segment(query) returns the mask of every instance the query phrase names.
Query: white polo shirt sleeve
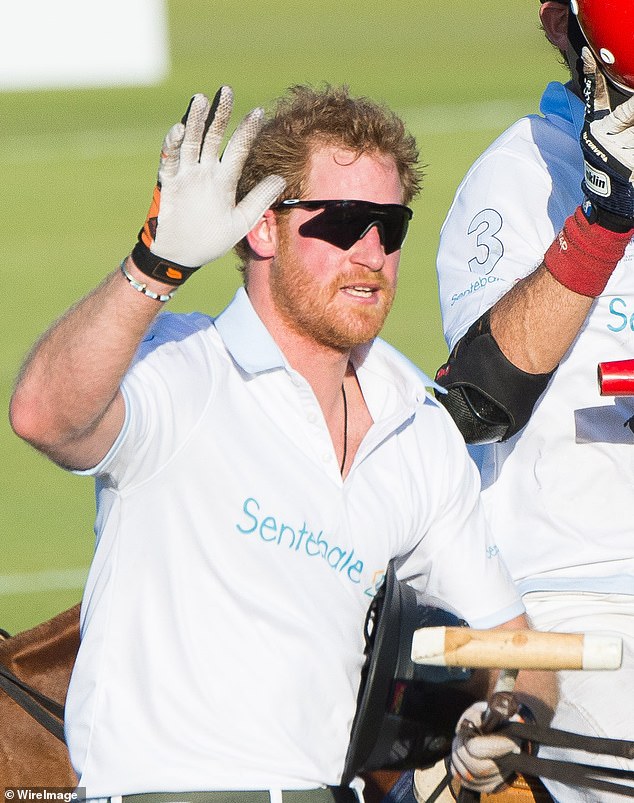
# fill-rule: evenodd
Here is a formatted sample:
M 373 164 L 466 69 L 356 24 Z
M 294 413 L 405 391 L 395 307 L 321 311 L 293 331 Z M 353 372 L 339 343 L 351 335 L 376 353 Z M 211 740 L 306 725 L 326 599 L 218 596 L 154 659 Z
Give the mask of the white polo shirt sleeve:
M 480 478 L 474 463 L 469 457 L 460 434 L 444 409 L 439 407 L 438 414 L 449 419 L 444 427 L 443 460 L 438 460 L 435 475 L 427 477 L 421 492 L 438 500 L 428 521 L 424 523 L 425 531 L 423 541 L 414 547 L 398 565 L 397 573 L 400 579 L 409 579 L 428 604 L 450 609 L 476 628 L 495 627 L 525 612 L 524 606 L 485 518 L 480 498 Z
M 120 387 L 125 403 L 125 420 L 119 436 L 103 460 L 91 470 L 76 473 L 101 477 L 103 483 L 121 490 L 148 480 L 180 449 L 186 445 L 188 438 L 215 393 L 210 360 L 205 358 L 208 349 L 205 343 L 205 332 L 213 323 L 211 318 L 199 313 L 181 314 L 161 313 L 145 336 Z
M 440 302 L 446 340 L 451 349 L 473 323 L 517 282 L 539 266 L 547 249 L 569 213 L 569 180 L 560 181 L 556 173 L 576 170 L 577 153 L 572 157 L 568 152 L 558 155 L 550 152 L 561 147 L 561 136 L 556 139 L 553 127 L 541 117 L 531 116 L 519 121 L 492 144 L 473 165 L 459 187 L 441 232 L 437 262 Z M 548 217 L 543 214 L 545 207 L 550 211 Z M 560 186 L 566 188 L 565 198 Z

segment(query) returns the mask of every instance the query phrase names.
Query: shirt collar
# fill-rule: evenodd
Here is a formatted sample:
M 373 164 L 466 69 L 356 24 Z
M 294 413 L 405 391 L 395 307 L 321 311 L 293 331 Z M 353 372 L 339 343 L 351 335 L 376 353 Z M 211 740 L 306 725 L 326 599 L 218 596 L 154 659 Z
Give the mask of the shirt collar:
M 390 409 L 398 409 L 402 404 L 411 409 L 426 398 L 428 388 L 433 388 L 443 394 L 448 392 L 432 380 L 405 356 L 381 338 L 376 338 L 371 344 L 356 349 L 352 355 L 352 361 L 365 397 L 373 417 L 377 418 Z
M 277 369 L 291 370 L 282 352 L 253 307 L 245 289 L 241 286 L 226 309 L 215 319 L 214 324 L 232 358 L 247 373 L 254 374 Z M 353 351 L 352 362 L 361 375 L 366 371 L 385 380 L 394 387 L 399 396 L 406 398 L 412 394 L 419 399 L 423 396 L 425 387 L 433 387 L 443 393 L 447 392 L 434 382 L 399 352 L 379 337 L 370 343 L 362 345 Z
M 287 367 L 286 361 L 280 349 L 254 309 L 244 287 L 240 287 L 236 293 L 232 301 L 215 320 L 214 324 L 232 358 L 246 372 L 252 374 Z
M 569 84 L 564 85 L 559 82 L 550 82 L 545 90 L 540 103 L 540 110 L 544 116 L 549 117 L 556 126 L 569 129 L 573 136 L 578 138 L 584 123 L 584 105 L 582 100 L 570 90 Z

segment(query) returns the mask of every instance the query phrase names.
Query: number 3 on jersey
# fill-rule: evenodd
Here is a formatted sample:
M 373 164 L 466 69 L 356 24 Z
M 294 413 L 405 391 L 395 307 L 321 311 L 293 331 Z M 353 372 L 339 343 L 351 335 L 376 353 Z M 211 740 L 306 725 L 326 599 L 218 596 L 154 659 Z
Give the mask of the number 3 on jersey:
M 474 216 L 467 231 L 468 235 L 474 239 L 474 245 L 476 249 L 476 256 L 468 261 L 470 271 L 478 274 L 487 275 L 491 273 L 497 263 L 503 255 L 504 249 L 503 243 L 495 236 L 501 230 L 503 222 L 501 215 L 495 209 L 484 209 Z

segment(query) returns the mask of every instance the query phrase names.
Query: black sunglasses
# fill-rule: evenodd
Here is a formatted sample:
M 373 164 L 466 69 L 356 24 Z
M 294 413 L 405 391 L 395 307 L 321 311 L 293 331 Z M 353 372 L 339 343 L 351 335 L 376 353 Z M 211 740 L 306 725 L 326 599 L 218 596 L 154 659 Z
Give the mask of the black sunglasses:
M 300 226 L 298 230 L 301 236 L 320 239 L 347 251 L 375 225 L 386 255 L 400 249 L 406 236 L 409 222 L 414 212 L 406 206 L 397 204 L 382 204 L 357 200 L 312 200 L 288 199 L 272 207 L 276 212 L 296 208 L 312 210 L 323 209 L 321 213 L 311 218 Z

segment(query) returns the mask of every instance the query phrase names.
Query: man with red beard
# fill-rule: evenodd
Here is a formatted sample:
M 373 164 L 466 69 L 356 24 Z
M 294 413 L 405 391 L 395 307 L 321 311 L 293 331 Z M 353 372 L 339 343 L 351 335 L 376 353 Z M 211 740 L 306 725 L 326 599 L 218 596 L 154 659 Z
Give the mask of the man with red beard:
M 66 731 L 71 757 L 87 797 L 222 803 L 350 803 L 356 795 L 342 780 L 364 657 L 364 620 L 390 560 L 427 599 L 457 612 L 474 627 L 525 627 L 523 608 L 481 514 L 477 473 L 447 412 L 425 391 L 429 381 L 409 361 L 377 337 L 394 298 L 400 252 L 420 182 L 416 145 L 397 116 L 367 99 L 353 99 L 345 89 L 294 87 L 264 124 L 260 109 L 246 116 L 218 158 L 232 103 L 231 90 L 223 86 L 212 103 L 196 94 L 184 119 L 167 133 L 151 210 L 130 257 L 43 336 L 24 366 L 11 403 L 14 430 L 60 465 L 97 480 L 96 549 L 82 604 L 82 640 L 66 703 Z M 244 285 L 221 315 L 157 313 L 183 280 L 236 245 L 243 262 Z M 518 687 L 533 708 L 540 698 L 553 703 L 553 688 L 542 677 L 534 699 L 529 693 L 535 678 L 521 672 Z M 495 776 L 495 767 L 480 760 L 470 771 Z

